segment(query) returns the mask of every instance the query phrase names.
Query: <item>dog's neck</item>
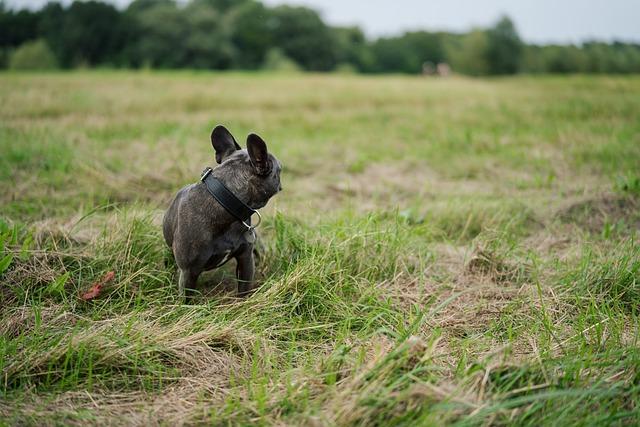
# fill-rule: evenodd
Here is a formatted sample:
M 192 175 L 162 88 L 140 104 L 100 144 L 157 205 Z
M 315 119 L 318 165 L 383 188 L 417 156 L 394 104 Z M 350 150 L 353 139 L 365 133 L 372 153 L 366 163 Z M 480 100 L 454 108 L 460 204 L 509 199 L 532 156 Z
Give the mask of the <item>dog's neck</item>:
M 257 210 L 265 206 L 269 199 L 266 194 L 263 194 L 258 191 L 257 186 L 252 182 L 259 178 L 248 174 L 236 173 L 232 175 L 221 173 L 216 169 L 218 168 L 212 170 L 211 175 L 219 180 L 240 200 L 250 207 Z

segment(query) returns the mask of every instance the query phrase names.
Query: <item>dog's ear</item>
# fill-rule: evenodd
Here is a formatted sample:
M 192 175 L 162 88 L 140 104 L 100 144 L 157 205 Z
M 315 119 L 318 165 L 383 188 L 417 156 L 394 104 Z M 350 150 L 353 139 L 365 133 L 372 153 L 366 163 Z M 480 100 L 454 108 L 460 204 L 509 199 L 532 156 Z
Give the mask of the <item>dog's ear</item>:
M 216 162 L 220 164 L 228 156 L 237 150 L 240 150 L 241 148 L 227 129 L 223 125 L 218 125 L 213 130 L 211 134 L 211 142 L 216 154 Z
M 255 168 L 258 175 L 268 175 L 271 169 L 271 163 L 268 154 L 266 143 L 257 135 L 252 133 L 247 136 L 247 150 L 252 163 Z

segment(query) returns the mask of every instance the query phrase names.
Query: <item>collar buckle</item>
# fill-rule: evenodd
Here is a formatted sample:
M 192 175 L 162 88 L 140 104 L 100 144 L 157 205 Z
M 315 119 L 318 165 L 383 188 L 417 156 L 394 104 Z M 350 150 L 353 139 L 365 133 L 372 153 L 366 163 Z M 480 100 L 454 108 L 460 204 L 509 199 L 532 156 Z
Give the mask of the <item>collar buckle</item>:
M 210 167 L 206 167 L 201 174 L 200 179 L 203 183 L 208 176 L 208 175 L 212 173 L 212 168 Z
M 261 224 L 262 220 L 261 214 L 256 210 L 255 210 L 252 212 L 256 214 L 258 218 L 258 222 L 254 225 L 251 225 L 251 219 L 250 217 L 247 224 L 247 221 L 242 221 L 243 225 L 249 230 L 253 230 L 255 229 Z

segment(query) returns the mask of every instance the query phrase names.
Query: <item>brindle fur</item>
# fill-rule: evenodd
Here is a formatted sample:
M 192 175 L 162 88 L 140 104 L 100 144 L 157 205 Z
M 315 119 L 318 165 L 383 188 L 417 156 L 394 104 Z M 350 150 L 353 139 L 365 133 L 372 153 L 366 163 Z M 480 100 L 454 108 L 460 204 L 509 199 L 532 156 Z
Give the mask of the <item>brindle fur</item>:
M 201 273 L 218 267 L 232 257 L 237 261 L 236 274 L 238 282 L 238 294 L 245 295 L 252 290 L 254 283 L 254 244 L 246 238 L 247 228 L 215 200 L 201 181 L 186 186 L 178 192 L 164 216 L 163 225 L 163 234 L 166 242 L 172 250 L 179 270 L 179 294 L 184 297 L 187 289 L 195 289 L 197 280 Z M 222 182 L 241 200 L 254 209 L 264 208 L 270 198 L 281 190 L 280 178 L 281 164 L 267 149 L 266 143 L 257 135 L 251 133 L 247 138 L 247 149 L 241 149 L 229 131 L 223 126 L 219 125 L 212 130 L 211 139 L 218 165 L 211 174 Z

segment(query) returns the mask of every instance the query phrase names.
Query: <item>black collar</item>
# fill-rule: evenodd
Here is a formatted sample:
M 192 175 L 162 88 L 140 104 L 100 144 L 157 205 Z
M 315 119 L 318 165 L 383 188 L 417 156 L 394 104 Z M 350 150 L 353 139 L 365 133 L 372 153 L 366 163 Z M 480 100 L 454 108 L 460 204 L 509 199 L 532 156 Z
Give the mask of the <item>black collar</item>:
M 257 211 L 247 205 L 237 197 L 219 180 L 211 175 L 212 169 L 213 168 L 207 167 L 202 173 L 200 180 L 204 183 L 208 191 L 230 214 L 250 228 L 256 228 L 250 226 L 250 218 Z

